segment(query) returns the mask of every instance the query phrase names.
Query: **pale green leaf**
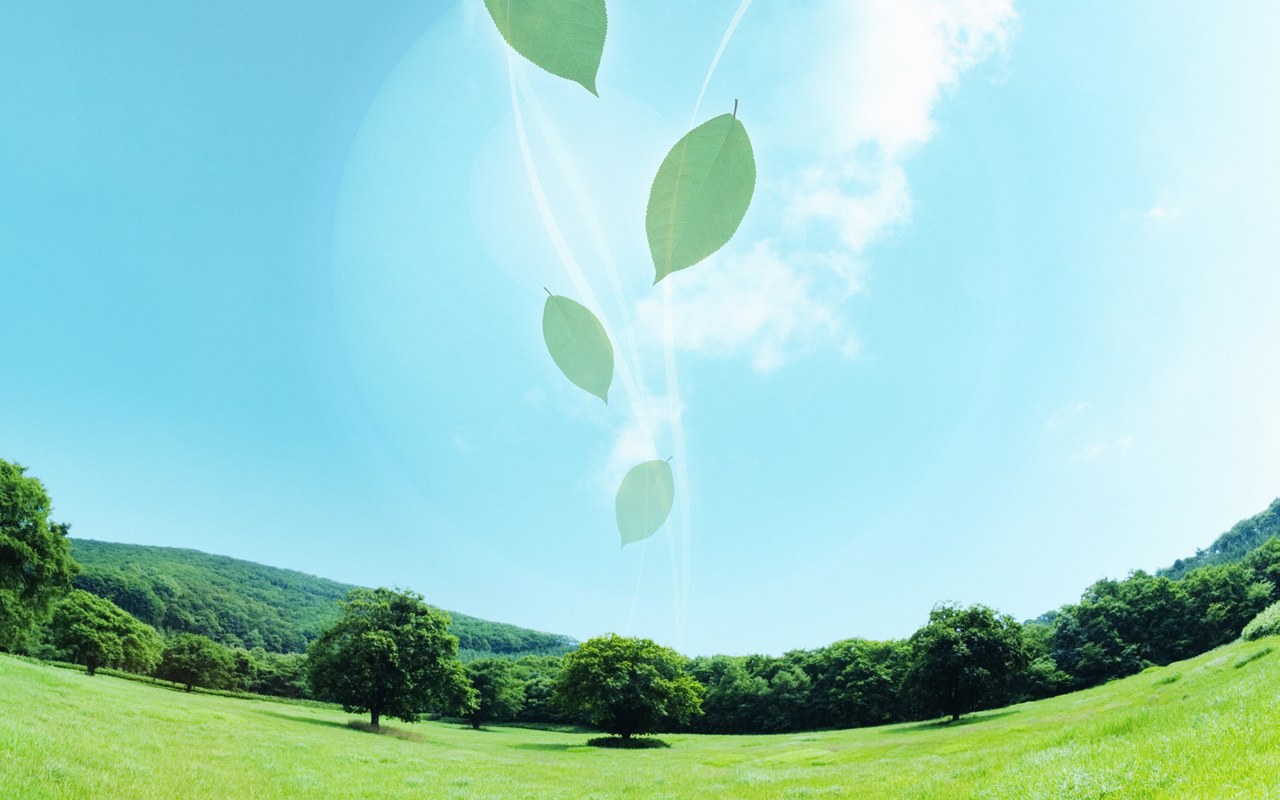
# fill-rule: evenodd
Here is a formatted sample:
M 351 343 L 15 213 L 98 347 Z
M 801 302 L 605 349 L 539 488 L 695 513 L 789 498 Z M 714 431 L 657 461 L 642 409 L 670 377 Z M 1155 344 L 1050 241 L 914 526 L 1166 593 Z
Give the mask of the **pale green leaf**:
M 542 324 L 545 343 L 555 363 L 571 382 L 608 403 L 607 394 L 613 378 L 614 356 L 612 346 L 602 324 L 592 312 L 577 302 L 563 296 L 551 295 L 545 303 Z
M 577 82 L 597 96 L 596 79 L 606 36 L 607 20 L 604 0 L 485 0 L 485 4 L 501 35 L 514 50 L 538 66 L 553 74 Z
M 752 147 L 743 125 L 734 115 L 724 114 L 702 124 L 680 139 L 662 162 L 652 185 L 646 213 L 646 230 L 656 273 L 654 283 L 675 271 L 689 267 L 711 255 L 729 241 L 746 213 L 754 191 L 756 171 Z
M 632 468 L 624 478 L 617 492 L 615 504 L 616 518 L 623 546 L 648 538 L 662 526 L 670 514 L 674 499 L 674 482 L 672 468 L 666 461 L 655 460 L 642 463 Z

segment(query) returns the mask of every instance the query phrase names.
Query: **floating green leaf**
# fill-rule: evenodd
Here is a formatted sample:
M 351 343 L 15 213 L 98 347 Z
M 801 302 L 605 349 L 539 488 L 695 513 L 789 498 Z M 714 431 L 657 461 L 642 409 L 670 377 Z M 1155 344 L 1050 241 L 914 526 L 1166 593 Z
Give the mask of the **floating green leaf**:
M 546 346 L 557 366 L 571 382 L 608 403 L 607 394 L 612 381 L 614 361 L 613 349 L 603 325 L 591 311 L 575 301 L 562 296 L 552 295 L 545 302 L 542 325 Z
M 606 35 L 607 20 L 604 0 L 485 0 L 485 4 L 501 35 L 514 50 L 538 66 L 555 75 L 577 82 L 597 97 L 596 80 Z
M 653 182 L 646 212 L 646 230 L 656 273 L 654 283 L 675 271 L 689 267 L 706 258 L 726 244 L 737 229 L 750 203 L 755 186 L 756 172 L 752 147 L 744 127 L 734 114 L 725 114 L 707 121 L 681 138 L 664 159 Z
M 624 478 L 617 492 L 615 506 L 617 522 L 623 546 L 648 538 L 660 528 L 669 516 L 674 501 L 674 482 L 672 468 L 666 461 L 652 460 L 633 467 Z

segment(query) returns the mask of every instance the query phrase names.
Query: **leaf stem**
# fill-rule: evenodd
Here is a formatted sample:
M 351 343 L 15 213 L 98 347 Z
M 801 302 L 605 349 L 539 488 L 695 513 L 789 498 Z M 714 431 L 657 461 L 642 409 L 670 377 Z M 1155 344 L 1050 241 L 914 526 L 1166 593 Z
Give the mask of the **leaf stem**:
M 736 98 L 735 97 L 732 115 L 736 120 L 736 113 L 738 106 L 738 99 Z
M 554 297 L 554 296 L 544 285 L 544 290 L 550 297 Z

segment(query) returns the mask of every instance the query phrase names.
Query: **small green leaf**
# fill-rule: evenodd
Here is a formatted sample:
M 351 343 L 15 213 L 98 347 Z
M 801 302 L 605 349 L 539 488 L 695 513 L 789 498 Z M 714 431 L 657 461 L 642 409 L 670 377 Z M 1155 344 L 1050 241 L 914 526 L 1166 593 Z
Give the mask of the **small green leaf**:
M 542 324 L 546 346 L 557 366 L 571 382 L 608 403 L 607 394 L 613 378 L 614 357 L 612 346 L 602 324 L 592 312 L 577 302 L 563 296 L 551 295 L 545 303 Z
M 617 522 L 623 546 L 648 538 L 662 526 L 670 514 L 674 499 L 674 482 L 672 469 L 668 461 L 652 460 L 633 467 L 624 478 L 617 492 L 615 506 Z
M 725 114 L 705 122 L 681 138 L 664 159 L 653 182 L 646 212 L 646 230 L 656 273 L 654 284 L 673 272 L 694 265 L 720 249 L 734 234 L 746 212 L 754 191 L 756 171 L 752 147 L 744 127 L 735 115 Z
M 606 35 L 607 20 L 604 0 L 485 0 L 485 5 L 503 38 L 515 51 L 546 71 L 578 83 L 597 96 L 596 81 Z

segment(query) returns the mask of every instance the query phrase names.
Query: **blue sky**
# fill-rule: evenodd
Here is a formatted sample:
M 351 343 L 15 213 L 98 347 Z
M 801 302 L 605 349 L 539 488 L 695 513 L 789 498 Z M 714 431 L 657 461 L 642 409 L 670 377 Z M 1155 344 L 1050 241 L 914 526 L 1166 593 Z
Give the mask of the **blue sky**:
M 597 98 L 508 54 L 478 0 L 442 5 L 389 1 L 372 9 L 348 3 L 109 4 L 9 3 L 0 12 L 0 316 L 7 325 L 0 453 L 41 477 L 76 536 L 198 548 L 361 584 L 410 586 L 445 608 L 584 638 L 607 630 L 652 637 L 691 653 L 780 652 L 852 636 L 909 636 L 936 601 L 984 602 L 1024 619 L 1075 599 L 1091 581 L 1183 557 L 1280 494 L 1280 313 L 1280 156 L 1277 151 L 1280 15 L 1266 3 L 814 2 L 613 3 Z M 712 259 L 653 286 L 642 216 L 653 171 L 689 124 L 729 110 L 735 98 L 755 148 L 759 178 L 754 202 L 734 240 Z M 540 341 L 542 286 L 589 304 L 606 320 L 628 377 L 605 406 L 564 381 Z M 679 493 L 671 521 L 650 541 L 619 549 L 611 493 L 630 464 L 674 455 Z

